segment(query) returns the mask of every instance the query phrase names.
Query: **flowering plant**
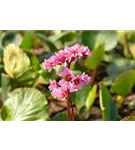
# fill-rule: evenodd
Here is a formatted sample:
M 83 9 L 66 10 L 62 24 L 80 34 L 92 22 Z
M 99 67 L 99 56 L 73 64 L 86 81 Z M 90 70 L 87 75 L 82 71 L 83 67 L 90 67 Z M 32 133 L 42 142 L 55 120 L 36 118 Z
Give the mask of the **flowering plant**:
M 73 45 L 75 46 L 67 47 L 63 50 L 61 50 L 57 53 L 48 59 L 45 59 L 44 64 L 44 66 L 49 72 L 58 65 L 62 65 L 64 68 L 58 75 L 62 78 L 59 82 L 56 82 L 56 80 L 50 80 L 49 90 L 51 91 L 51 95 L 55 98 L 58 98 L 64 100 L 66 99 L 67 101 L 67 108 L 68 120 L 75 120 L 75 116 L 73 108 L 72 101 L 70 97 L 70 93 L 80 90 L 83 86 L 84 84 L 88 84 L 90 82 L 90 78 L 87 74 L 83 73 L 81 76 L 77 75 L 75 76 L 70 68 L 70 65 L 74 63 L 83 56 L 89 56 L 90 58 L 91 54 L 89 48 L 87 47 L 82 46 L 78 44 Z

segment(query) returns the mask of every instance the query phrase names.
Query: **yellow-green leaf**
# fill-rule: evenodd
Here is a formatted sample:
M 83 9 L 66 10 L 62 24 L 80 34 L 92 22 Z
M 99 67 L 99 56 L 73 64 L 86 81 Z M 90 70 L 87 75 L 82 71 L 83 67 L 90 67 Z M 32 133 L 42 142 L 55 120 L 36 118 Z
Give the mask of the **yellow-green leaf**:
M 91 108 L 96 98 L 97 86 L 98 85 L 94 85 L 92 89 L 90 91 L 88 96 L 86 100 L 86 108 L 89 109 Z

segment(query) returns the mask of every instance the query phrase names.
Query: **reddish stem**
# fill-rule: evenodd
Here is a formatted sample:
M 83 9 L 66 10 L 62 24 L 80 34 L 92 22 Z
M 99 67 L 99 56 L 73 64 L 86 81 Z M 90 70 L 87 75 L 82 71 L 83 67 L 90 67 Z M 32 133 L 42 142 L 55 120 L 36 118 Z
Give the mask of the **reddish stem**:
M 75 117 L 74 110 L 71 98 L 70 99 L 71 108 L 72 114 L 72 120 L 75 121 Z
M 67 116 L 69 121 L 71 121 L 71 115 L 70 115 L 70 100 L 69 100 L 69 96 L 67 97 Z M 68 94 L 69 95 L 69 94 Z
M 67 105 L 67 106 L 68 120 L 72 121 L 70 120 L 75 121 L 75 118 L 74 111 L 71 98 L 70 97 L 70 93 L 68 89 Z
M 72 121 L 70 120 L 75 121 L 75 116 L 73 106 L 72 101 L 70 97 L 70 92 L 68 89 L 68 93 L 67 96 L 68 94 L 67 99 L 67 110 L 68 120 L 70 121 Z M 68 64 L 68 68 L 70 69 L 70 64 Z

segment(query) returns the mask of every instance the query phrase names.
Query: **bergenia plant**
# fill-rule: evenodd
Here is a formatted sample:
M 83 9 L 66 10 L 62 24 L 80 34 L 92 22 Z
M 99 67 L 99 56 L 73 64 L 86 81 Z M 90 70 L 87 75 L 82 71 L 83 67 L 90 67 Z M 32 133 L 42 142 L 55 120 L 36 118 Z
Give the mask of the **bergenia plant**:
M 44 66 L 49 72 L 58 65 L 61 65 L 65 68 L 58 74 L 62 79 L 58 82 L 57 82 L 54 80 L 50 80 L 49 90 L 51 91 L 51 95 L 55 98 L 61 99 L 63 100 L 67 100 L 67 110 L 68 120 L 75 120 L 75 115 L 73 107 L 72 102 L 70 95 L 70 93 L 75 92 L 79 90 L 83 87 L 83 85 L 87 84 L 90 82 L 90 78 L 87 74 L 83 73 L 82 75 L 74 75 L 71 69 L 70 70 L 70 65 L 74 63 L 83 56 L 87 56 L 90 57 L 91 55 L 89 48 L 87 47 L 82 46 L 78 44 L 73 45 L 75 46 L 67 47 L 63 50 L 61 50 L 57 53 L 48 59 L 45 59 Z

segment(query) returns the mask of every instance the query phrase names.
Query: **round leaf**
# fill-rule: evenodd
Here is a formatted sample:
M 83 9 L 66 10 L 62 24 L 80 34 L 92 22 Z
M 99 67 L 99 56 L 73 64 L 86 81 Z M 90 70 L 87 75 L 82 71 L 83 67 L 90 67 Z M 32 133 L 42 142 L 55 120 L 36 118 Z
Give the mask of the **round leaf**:
M 1 115 L 2 113 L 2 119 L 6 121 L 32 121 L 43 120 L 47 120 L 48 118 L 48 114 L 47 101 L 44 95 L 42 94 L 37 90 L 33 88 L 20 88 L 15 90 L 9 94 L 8 98 L 4 104 L 2 108 Z
M 114 62 L 107 66 L 107 72 L 109 76 L 114 77 L 115 77 L 123 72 L 127 71 L 131 69 L 134 69 L 135 67 L 135 61 L 133 60 L 129 60 L 121 58 L 120 59 L 114 60 Z
M 34 80 L 35 76 L 33 72 L 33 67 L 32 69 L 31 63 L 29 58 L 25 52 L 26 51 L 24 51 L 15 45 L 13 44 L 9 44 L 4 50 L 4 66 L 5 70 L 11 78 L 17 79 L 20 82 L 28 81 L 30 80 Z
M 117 32 L 113 30 L 114 31 L 108 30 L 110 31 L 104 30 L 92 31 L 88 31 L 84 30 L 86 31 L 82 31 L 81 36 L 81 40 L 82 44 L 83 44 L 91 48 L 92 49 L 99 45 L 103 43 L 105 44 L 105 50 L 108 51 L 112 50 L 117 44 Z
M 111 88 L 111 91 L 114 93 L 116 93 L 122 96 L 125 96 L 129 94 L 132 90 L 132 88 L 135 83 L 135 70 L 130 70 L 128 71 L 123 73 L 119 76 L 117 77 L 114 83 Z
M 57 113 L 54 117 L 53 115 L 52 121 L 67 121 L 68 120 L 66 111 L 61 112 Z

